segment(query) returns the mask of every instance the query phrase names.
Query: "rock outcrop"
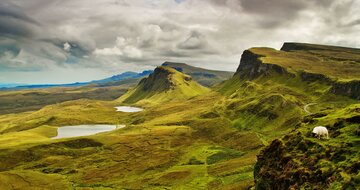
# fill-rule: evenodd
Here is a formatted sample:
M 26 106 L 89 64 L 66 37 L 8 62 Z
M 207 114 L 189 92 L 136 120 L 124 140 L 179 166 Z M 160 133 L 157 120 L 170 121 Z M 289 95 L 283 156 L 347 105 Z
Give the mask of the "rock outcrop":
M 360 100 L 360 80 L 352 80 L 354 81 L 342 82 L 335 82 L 330 90 L 330 92 L 334 94 L 346 96 L 350 97 L 354 99 Z
M 148 75 L 150 76 L 146 78 L 144 78 L 139 82 L 139 86 L 141 86 L 143 91 L 166 91 L 171 89 L 174 85 L 171 80 L 171 75 L 175 72 L 171 70 L 164 67 L 157 67 L 152 74 Z M 191 80 L 191 78 L 188 79 Z

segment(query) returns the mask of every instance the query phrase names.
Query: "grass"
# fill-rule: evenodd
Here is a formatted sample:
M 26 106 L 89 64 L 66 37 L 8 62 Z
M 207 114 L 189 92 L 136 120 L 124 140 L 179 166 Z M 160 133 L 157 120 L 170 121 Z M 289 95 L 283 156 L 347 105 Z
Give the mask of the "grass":
M 40 172 L 39 172 L 19 170 L 17 171 L 4 172 L 0 172 L 0 181 L 3 183 L 0 183 L 0 189 L 21 189 L 36 190 L 40 188 L 38 187 L 43 187 L 45 186 L 50 189 L 58 190 L 69 189 L 71 188 L 71 185 L 63 176 L 55 174 L 44 174 Z
M 26 144 L 26 145 L 34 143 L 45 142 L 43 141 L 48 141 L 50 136 L 51 137 L 56 136 L 57 132 L 56 131 L 57 127 L 47 126 L 42 126 L 29 130 L 18 132 L 11 132 L 0 135 L 0 149 L 3 148 L 7 148 Z

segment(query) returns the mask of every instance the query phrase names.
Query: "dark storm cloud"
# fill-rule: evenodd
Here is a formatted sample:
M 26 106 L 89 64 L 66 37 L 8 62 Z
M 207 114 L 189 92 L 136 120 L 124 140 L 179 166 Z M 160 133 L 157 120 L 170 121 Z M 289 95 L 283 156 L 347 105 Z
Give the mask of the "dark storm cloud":
M 149 69 L 167 60 L 182 62 L 215 69 L 235 70 L 242 51 L 247 48 L 255 46 L 268 46 L 279 48 L 284 41 L 294 41 L 340 45 L 360 46 L 360 38 L 358 34 L 360 13 L 359 12 L 360 2 L 356 0 L 183 0 L 179 1 L 171 0 L 104 0 L 98 1 L 76 0 L 0 0 L 0 83 L 5 77 L 17 79 L 13 76 L 22 76 L 23 72 L 13 75 L 16 70 L 29 72 L 26 78 L 40 78 L 38 73 L 30 71 L 40 70 L 43 76 L 51 77 L 50 72 L 54 75 L 60 70 L 64 73 L 73 73 L 74 77 L 66 77 L 70 79 L 78 78 L 84 80 L 86 74 L 83 70 L 90 69 L 92 74 L 99 77 L 98 73 L 116 74 L 123 71 L 140 71 L 144 69 Z M 59 80 L 65 81 L 60 74 Z
M 19 36 L 28 37 L 33 35 L 34 33 L 35 28 L 38 27 L 38 23 L 36 21 L 22 13 L 20 8 L 16 7 L 16 6 L 9 3 L 4 2 L 0 2 L 0 35 Z
M 30 24 L 21 20 L 13 19 L 0 16 L 0 35 L 16 36 L 23 37 L 30 37 L 34 35 L 33 26 Z
M 16 19 L 21 20 L 34 24 L 38 24 L 36 21 L 26 15 L 22 12 L 21 8 L 9 2 L 0 2 L 0 16 L 3 17 Z
M 217 0 L 212 0 L 213 3 L 230 8 L 236 12 L 241 12 L 249 14 L 254 18 L 259 27 L 266 29 L 273 29 L 278 27 L 282 25 L 286 25 L 297 19 L 302 16 L 299 14 L 303 11 L 315 10 L 320 12 L 324 11 L 323 8 L 327 9 L 337 0 L 318 0 L 314 1 L 308 0 L 223 0 L 225 1 Z
M 0 65 L 1 71 L 13 71 L 17 69 L 18 71 L 29 72 L 37 71 L 46 69 L 55 65 L 63 67 L 67 64 L 76 64 L 85 56 L 91 54 L 92 50 L 81 44 L 77 43 L 76 39 L 73 41 L 68 40 L 62 36 L 53 32 L 49 26 L 44 23 L 40 24 L 37 20 L 31 17 L 26 14 L 26 9 L 13 3 L 4 1 L 0 3 Z M 64 43 L 70 43 L 72 44 L 68 51 L 64 49 Z M 35 1 L 36 4 L 41 1 Z

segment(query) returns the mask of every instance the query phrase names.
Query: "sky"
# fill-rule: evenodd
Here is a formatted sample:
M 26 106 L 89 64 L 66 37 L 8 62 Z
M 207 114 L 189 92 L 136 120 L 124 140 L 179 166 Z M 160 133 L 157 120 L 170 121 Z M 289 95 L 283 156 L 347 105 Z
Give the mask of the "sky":
M 0 83 L 22 83 L 33 84 L 66 83 L 88 81 L 104 78 L 127 71 L 139 72 L 145 70 L 152 69 L 166 61 L 183 62 L 200 67 L 219 70 L 235 71 L 238 66 L 242 52 L 251 47 L 271 47 L 279 49 L 284 42 L 300 42 L 335 45 L 353 47 L 360 47 L 360 1 L 356 0 L 95 0 L 0 0 Z

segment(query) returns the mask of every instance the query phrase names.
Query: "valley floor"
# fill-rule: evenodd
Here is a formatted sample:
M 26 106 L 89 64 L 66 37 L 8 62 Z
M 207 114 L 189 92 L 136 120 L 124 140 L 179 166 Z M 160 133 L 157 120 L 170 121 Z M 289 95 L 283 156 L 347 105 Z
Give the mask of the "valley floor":
M 0 116 L 1 127 L 0 144 L 0 157 L 2 161 L 0 165 L 0 189 L 36 189 L 40 188 L 51 189 L 164 189 L 240 189 L 250 187 L 253 183 L 253 168 L 259 148 L 263 146 L 261 135 L 250 132 L 238 132 L 232 128 L 229 120 L 220 116 L 213 116 L 207 112 L 223 96 L 215 92 L 205 97 L 195 98 L 187 102 L 175 102 L 153 107 L 146 107 L 145 111 L 136 113 L 122 113 L 115 110 L 116 102 L 108 102 L 85 100 L 72 101 L 46 107 L 38 111 L 4 115 Z M 50 139 L 56 135 L 56 126 L 81 124 L 82 123 L 127 124 L 126 128 L 91 136 L 65 139 Z

